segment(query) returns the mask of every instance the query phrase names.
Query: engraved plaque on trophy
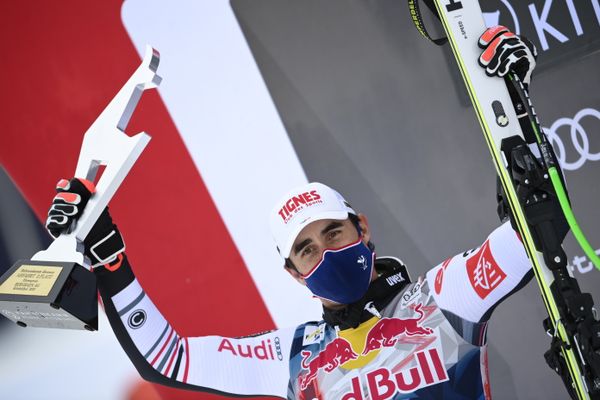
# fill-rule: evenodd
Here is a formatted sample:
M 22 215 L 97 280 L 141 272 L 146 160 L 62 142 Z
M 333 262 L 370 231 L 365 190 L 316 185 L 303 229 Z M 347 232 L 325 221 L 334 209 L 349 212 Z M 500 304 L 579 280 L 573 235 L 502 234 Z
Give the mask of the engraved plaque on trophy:
M 98 320 L 98 312 L 95 276 L 85 268 L 73 262 L 52 262 L 46 261 L 20 260 L 2 277 L 0 287 L 0 305 L 1 313 L 21 326 L 46 327 L 69 329 L 78 329 L 97 330 Z
M 159 62 L 159 53 L 148 45 L 141 64 L 122 88 L 87 131 L 84 137 L 74 177 L 84 178 L 96 183 L 96 192 L 90 199 L 78 221 L 68 232 L 60 235 L 46 250 L 38 252 L 29 260 L 20 260 L 0 277 L 0 313 L 20 326 L 47 327 L 52 328 L 98 330 L 98 310 L 96 280 L 94 274 L 86 268 L 87 264 L 82 253 L 83 241 L 151 138 L 143 132 L 130 137 L 124 131 L 144 90 L 158 87 L 161 79 L 156 73 Z M 104 166 L 104 170 L 97 182 L 96 177 L 100 166 Z

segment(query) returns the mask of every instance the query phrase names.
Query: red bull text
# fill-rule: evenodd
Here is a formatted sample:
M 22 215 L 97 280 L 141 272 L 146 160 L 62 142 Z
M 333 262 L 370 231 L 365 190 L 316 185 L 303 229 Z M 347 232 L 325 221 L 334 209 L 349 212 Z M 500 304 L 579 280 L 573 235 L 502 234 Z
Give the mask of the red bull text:
M 351 390 L 343 395 L 341 400 L 361 400 L 365 399 L 378 400 L 384 400 L 389 399 L 398 393 L 404 394 L 413 392 L 422 388 L 449 380 L 447 373 L 437 348 L 430 348 L 430 349 L 418 352 L 413 355 L 417 365 L 412 367 L 403 369 L 398 372 L 394 372 L 387 368 L 383 367 L 369 372 L 362 377 L 365 381 L 367 395 L 363 397 L 363 391 L 361 388 L 361 377 L 354 377 L 351 382 Z

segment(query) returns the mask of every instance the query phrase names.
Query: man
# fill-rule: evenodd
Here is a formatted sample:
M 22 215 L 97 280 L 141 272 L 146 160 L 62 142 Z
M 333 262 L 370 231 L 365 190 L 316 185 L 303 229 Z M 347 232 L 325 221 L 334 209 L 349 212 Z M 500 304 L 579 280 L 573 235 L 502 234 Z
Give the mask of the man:
M 361 399 L 418 398 L 477 399 L 490 397 L 485 346 L 487 322 L 495 306 L 531 279 L 531 268 L 520 240 L 507 222 L 490 234 L 481 247 L 450 258 L 412 282 L 405 266 L 395 257 L 375 257 L 372 234 L 365 216 L 356 212 L 338 192 L 320 183 L 311 183 L 287 192 L 276 204 L 270 217 L 270 226 L 279 252 L 285 260 L 285 270 L 323 302 L 323 320 L 243 338 L 205 337 L 181 337 L 156 308 L 137 281 L 127 258 L 121 235 L 106 209 L 84 242 L 85 252 L 98 278 L 100 292 L 108 318 L 119 341 L 142 376 L 151 381 L 179 388 L 235 395 L 266 395 L 294 399 Z M 502 26 L 486 30 L 479 41 L 484 50 L 479 61 L 490 75 L 503 75 L 512 70 L 527 84 L 535 64 L 535 49 Z M 49 213 L 47 228 L 55 237 L 66 230 L 81 213 L 95 188 L 91 182 L 75 178 L 59 181 L 57 194 Z

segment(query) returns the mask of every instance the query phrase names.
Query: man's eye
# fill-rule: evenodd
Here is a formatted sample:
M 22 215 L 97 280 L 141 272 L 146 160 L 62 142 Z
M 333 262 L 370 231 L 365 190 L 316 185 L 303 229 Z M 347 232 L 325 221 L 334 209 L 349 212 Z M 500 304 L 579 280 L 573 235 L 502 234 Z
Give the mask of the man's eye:
M 328 234 L 328 239 L 331 239 L 329 240 L 336 238 L 341 232 L 338 230 L 334 230 L 336 231 L 330 231 Z
M 307 246 L 302 250 L 301 255 L 302 257 L 310 255 L 312 251 L 311 246 Z

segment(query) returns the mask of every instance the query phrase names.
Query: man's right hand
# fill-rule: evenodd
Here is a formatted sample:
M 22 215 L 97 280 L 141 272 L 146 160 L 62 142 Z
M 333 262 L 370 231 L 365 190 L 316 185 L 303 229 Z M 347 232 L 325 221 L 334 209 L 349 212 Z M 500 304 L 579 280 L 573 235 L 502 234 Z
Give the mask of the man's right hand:
M 95 187 L 93 183 L 84 179 L 74 178 L 70 180 L 62 179 L 57 183 L 56 190 L 57 194 L 54 198 L 48 214 L 46 224 L 46 228 L 53 237 L 57 238 L 60 234 L 68 231 L 70 227 L 81 215 L 90 198 L 95 191 Z
M 87 180 L 79 178 L 73 178 L 69 180 L 61 179 L 58 183 L 56 189 L 58 193 L 54 198 L 48 213 L 46 224 L 47 229 L 53 237 L 57 238 L 60 234 L 68 232 L 72 224 L 77 222 L 89 200 L 95 192 L 95 187 L 93 183 Z M 103 265 L 109 270 L 113 270 L 119 267 L 122 259 L 122 254 L 126 248 L 121 235 L 111 218 L 107 208 L 105 208 L 92 228 L 84 241 L 85 255 L 89 258 L 91 267 Z

